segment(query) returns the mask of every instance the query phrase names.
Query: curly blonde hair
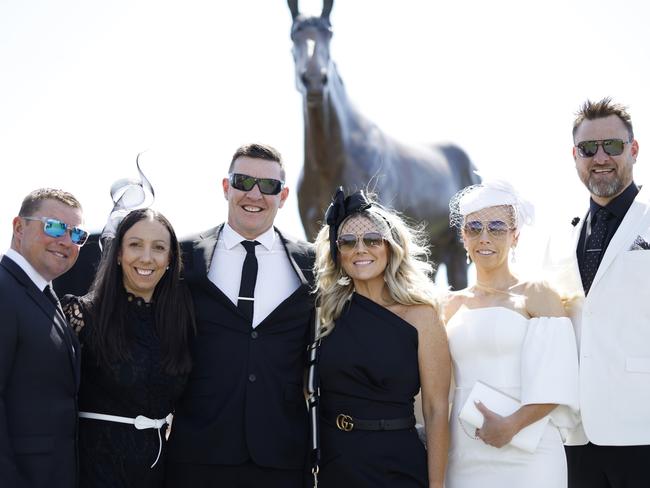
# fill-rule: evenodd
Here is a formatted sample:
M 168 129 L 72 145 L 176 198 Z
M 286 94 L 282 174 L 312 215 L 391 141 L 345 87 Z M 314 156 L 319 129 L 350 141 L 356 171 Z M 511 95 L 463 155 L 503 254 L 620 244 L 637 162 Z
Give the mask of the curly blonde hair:
M 425 244 L 426 240 L 421 226 L 416 228 L 408 225 L 398 214 L 374 203 L 370 208 L 350 215 L 339 225 L 339 233 L 349 220 L 357 218 L 367 219 L 386 231 L 382 233 L 389 247 L 388 263 L 384 272 L 384 278 L 391 298 L 396 302 L 403 305 L 427 305 L 436 306 L 436 296 L 433 283 L 430 277 L 434 269 L 428 260 L 429 252 Z M 354 292 L 354 283 L 345 273 L 340 263 L 335 264 L 331 256 L 328 225 L 324 225 L 316 237 L 316 259 L 314 267 L 317 299 L 320 309 L 320 322 L 319 337 L 325 337 L 333 330 L 335 323 Z

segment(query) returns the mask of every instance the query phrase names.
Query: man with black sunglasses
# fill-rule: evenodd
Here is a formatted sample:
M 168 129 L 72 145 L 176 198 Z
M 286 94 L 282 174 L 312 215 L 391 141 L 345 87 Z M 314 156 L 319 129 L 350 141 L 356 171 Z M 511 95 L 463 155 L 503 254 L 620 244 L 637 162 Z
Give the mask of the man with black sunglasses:
M 573 155 L 579 177 L 591 194 L 588 214 L 574 218 L 572 236 L 550 256 L 551 269 L 563 276 L 562 285 L 568 295 L 577 296 L 571 308 L 580 350 L 580 404 L 582 423 L 567 439 L 567 454 L 570 488 L 638 488 L 650 486 L 650 361 L 650 200 L 647 189 L 638 187 L 633 180 L 633 166 L 637 160 L 639 145 L 634 137 L 631 119 L 625 107 L 605 98 L 597 102 L 586 101 L 577 114 L 573 128 Z
M 273 147 L 250 143 L 236 150 L 222 185 L 228 208 L 227 222 L 184 242 L 186 280 L 192 292 L 197 316 L 197 334 L 193 347 L 193 369 L 184 395 L 176 411 L 168 451 L 167 487 L 236 487 L 303 488 L 308 449 L 308 418 L 303 389 L 303 376 L 313 317 L 312 272 L 314 253 L 310 244 L 291 239 L 273 226 L 277 212 L 286 202 L 289 191 L 284 182 L 285 174 L 280 154 Z
M 32 192 L 24 199 L 18 216 L 13 219 L 13 235 L 10 247 L 0 261 L 0 485 L 8 487 L 52 488 L 74 488 L 76 484 L 77 391 L 79 380 L 79 345 L 75 335 L 67 323 L 52 287 L 52 280 L 69 270 L 74 264 L 87 235 L 82 229 L 82 208 L 75 197 L 61 190 L 41 189 Z

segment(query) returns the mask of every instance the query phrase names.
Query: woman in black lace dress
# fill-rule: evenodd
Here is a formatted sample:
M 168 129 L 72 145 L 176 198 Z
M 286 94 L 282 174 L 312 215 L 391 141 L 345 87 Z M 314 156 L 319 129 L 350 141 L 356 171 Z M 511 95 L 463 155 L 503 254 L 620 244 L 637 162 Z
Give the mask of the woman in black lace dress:
M 321 323 L 320 378 L 321 449 L 320 486 L 324 488 L 352 487 L 395 488 L 417 487 L 442 488 L 447 456 L 448 430 L 448 397 L 451 365 L 445 332 L 438 316 L 431 282 L 426 274 L 431 268 L 423 248 L 416 243 L 413 233 L 396 214 L 367 199 L 362 191 L 345 198 L 340 189 L 326 215 L 327 224 L 316 238 L 316 270 Z M 422 445 L 415 429 L 414 398 L 421 391 L 428 450 Z
M 81 297 L 66 296 L 64 307 L 70 322 L 78 333 L 82 347 L 82 363 L 79 402 L 80 417 L 79 428 L 80 488 L 160 487 L 164 485 L 165 433 L 176 401 L 183 389 L 191 366 L 188 342 L 194 323 L 190 296 L 180 279 L 181 271 L 180 248 L 174 231 L 167 219 L 149 208 L 131 211 L 118 226 L 115 238 L 108 242 L 89 295 Z

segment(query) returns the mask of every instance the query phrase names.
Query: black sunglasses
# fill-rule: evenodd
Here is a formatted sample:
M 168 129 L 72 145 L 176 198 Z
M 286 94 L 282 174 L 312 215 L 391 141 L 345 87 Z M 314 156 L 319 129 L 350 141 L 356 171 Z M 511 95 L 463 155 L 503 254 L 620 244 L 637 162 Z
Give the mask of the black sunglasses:
M 258 178 L 244 174 L 233 173 L 229 175 L 229 182 L 235 189 L 246 192 L 251 191 L 256 184 L 262 194 L 269 195 L 276 195 L 280 193 L 284 186 L 284 182 L 280 180 L 269 178 Z
M 624 141 L 620 139 L 607 139 L 603 140 L 595 140 L 583 141 L 575 145 L 581 157 L 592 157 L 596 155 L 599 146 L 601 146 L 606 154 L 610 156 L 617 156 L 623 153 L 625 145 L 632 141 Z
M 359 236 L 352 234 L 342 234 L 337 240 L 337 247 L 341 253 L 345 253 L 352 252 L 357 246 L 360 239 L 366 248 L 376 248 L 382 246 L 385 239 L 382 234 L 375 232 L 369 232 Z
M 78 227 L 72 227 L 65 223 L 57 219 L 42 217 L 27 217 L 21 216 L 21 218 L 30 221 L 39 221 L 43 223 L 43 232 L 47 235 L 54 238 L 59 238 L 65 235 L 66 232 L 69 232 L 71 241 L 78 246 L 83 246 L 87 240 L 89 236 L 88 232 Z
M 507 223 L 500 220 L 496 220 L 484 222 L 477 220 L 466 222 L 464 226 L 464 233 L 468 238 L 473 239 L 478 238 L 482 233 L 485 228 L 489 235 L 495 238 L 503 238 L 511 228 Z

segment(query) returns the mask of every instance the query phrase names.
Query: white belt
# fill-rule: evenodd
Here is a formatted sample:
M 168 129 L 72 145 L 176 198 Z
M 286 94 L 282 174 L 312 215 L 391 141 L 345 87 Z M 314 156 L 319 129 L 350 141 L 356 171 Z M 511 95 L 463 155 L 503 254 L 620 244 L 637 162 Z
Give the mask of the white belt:
M 159 440 L 159 450 L 155 461 L 151 466 L 152 469 L 159 459 L 162 449 L 162 439 L 160 429 L 166 424 L 171 425 L 172 417 L 173 417 L 171 413 L 162 419 L 153 419 L 140 415 L 135 418 L 131 418 L 104 414 L 89 412 L 79 412 L 79 417 L 83 418 L 122 423 L 134 425 L 136 429 L 140 430 L 147 429 L 157 429 Z

